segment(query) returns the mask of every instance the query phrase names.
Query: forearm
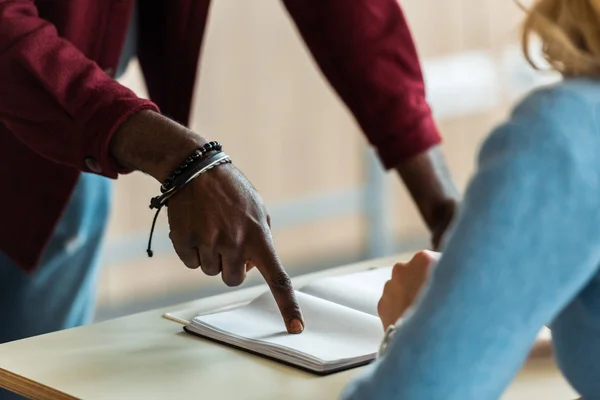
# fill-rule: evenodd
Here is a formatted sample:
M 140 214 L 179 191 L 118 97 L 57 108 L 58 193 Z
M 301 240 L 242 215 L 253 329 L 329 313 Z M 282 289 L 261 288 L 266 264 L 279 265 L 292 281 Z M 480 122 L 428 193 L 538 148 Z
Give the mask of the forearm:
M 141 171 L 152 176 L 160 182 L 164 181 L 183 161 L 187 156 L 207 142 L 199 135 L 169 119 L 153 111 L 143 111 L 133 115 L 117 130 L 110 143 L 110 152 L 119 164 L 125 168 Z
M 396 169 L 430 230 L 435 229 L 438 224 L 448 224 L 454 215 L 448 213 L 448 203 L 456 203 L 459 198 L 459 194 L 450 174 L 443 155 L 439 146 L 435 146 L 430 149 L 415 156 L 401 163 Z

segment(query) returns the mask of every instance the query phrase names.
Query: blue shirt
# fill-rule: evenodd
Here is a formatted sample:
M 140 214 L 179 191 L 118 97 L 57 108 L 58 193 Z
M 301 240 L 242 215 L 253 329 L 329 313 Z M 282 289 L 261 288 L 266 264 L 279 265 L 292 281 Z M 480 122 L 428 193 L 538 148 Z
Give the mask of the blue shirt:
M 597 114 L 600 107 L 600 81 L 575 79 L 535 91 L 517 106 L 508 120 L 494 130 L 484 143 L 479 154 L 477 172 L 468 185 L 461 211 L 444 246 L 443 254 L 417 304 L 407 315 L 385 355 L 346 388 L 342 399 L 462 400 L 498 398 L 518 372 L 541 328 L 550 323 L 555 353 L 561 370 L 572 385 L 587 400 L 600 398 L 600 201 L 600 133 Z

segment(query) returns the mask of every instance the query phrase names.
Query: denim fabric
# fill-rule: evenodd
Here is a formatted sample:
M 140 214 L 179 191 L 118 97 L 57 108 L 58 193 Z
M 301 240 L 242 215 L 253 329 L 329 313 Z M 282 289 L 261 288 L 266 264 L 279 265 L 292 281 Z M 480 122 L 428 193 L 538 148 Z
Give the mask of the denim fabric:
M 110 208 L 112 182 L 100 176 L 83 173 L 46 249 L 40 267 L 32 274 L 28 274 L 16 266 L 4 254 L 0 253 L 0 325 L 0 343 L 11 341 L 86 324 L 92 320 L 95 306 L 100 250 Z M 0 390 L 0 399 L 20 398 Z

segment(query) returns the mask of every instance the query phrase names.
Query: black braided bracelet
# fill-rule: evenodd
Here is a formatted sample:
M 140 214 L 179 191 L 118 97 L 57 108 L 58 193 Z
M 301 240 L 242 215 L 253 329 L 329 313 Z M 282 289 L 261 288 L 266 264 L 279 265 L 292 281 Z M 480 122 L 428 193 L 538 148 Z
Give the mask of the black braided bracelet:
M 150 204 L 151 209 L 157 209 L 163 206 L 167 205 L 167 200 L 171 197 L 191 181 L 203 173 L 219 165 L 232 162 L 227 154 L 221 151 L 220 151 L 199 160 L 195 163 L 191 164 L 190 167 L 180 174 L 175 180 L 170 190 L 167 191 L 158 196 L 152 198 Z
M 163 194 L 173 188 L 177 177 L 185 171 L 193 164 L 197 161 L 202 159 L 205 156 L 212 151 L 216 151 L 218 152 L 222 150 L 222 145 L 218 142 L 212 141 L 207 143 L 200 148 L 193 152 L 190 156 L 185 159 L 183 163 L 174 170 L 171 174 L 162 184 L 160 189 Z

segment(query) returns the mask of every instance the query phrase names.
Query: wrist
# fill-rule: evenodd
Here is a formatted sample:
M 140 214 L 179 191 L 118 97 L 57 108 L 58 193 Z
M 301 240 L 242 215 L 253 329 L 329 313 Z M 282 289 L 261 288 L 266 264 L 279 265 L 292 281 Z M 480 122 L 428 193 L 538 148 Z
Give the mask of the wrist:
M 113 157 L 125 168 L 138 170 L 147 174 L 162 182 L 193 152 L 208 142 L 199 135 L 179 124 L 153 111 L 145 110 L 131 116 L 118 128 L 110 143 L 110 150 Z
M 448 210 L 455 208 L 460 198 L 459 193 L 452 179 L 440 149 L 436 146 L 405 161 L 396 168 L 404 183 L 411 195 L 429 229 L 434 229 L 447 218 Z

